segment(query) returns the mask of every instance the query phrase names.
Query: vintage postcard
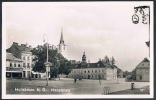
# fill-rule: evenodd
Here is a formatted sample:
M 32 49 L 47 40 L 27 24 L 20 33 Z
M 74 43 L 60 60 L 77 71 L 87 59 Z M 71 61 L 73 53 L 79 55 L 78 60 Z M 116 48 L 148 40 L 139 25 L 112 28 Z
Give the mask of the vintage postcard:
M 136 1 L 127 2 L 109 2 L 102 1 L 98 2 L 2 2 L 2 71 L 2 99 L 47 99 L 76 98 L 92 98 L 90 99 L 99 98 L 153 98 L 154 85 L 153 84 L 154 80 L 153 43 L 153 25 L 154 27 L 153 20 L 154 16 L 153 7 L 153 1 L 135 2 Z

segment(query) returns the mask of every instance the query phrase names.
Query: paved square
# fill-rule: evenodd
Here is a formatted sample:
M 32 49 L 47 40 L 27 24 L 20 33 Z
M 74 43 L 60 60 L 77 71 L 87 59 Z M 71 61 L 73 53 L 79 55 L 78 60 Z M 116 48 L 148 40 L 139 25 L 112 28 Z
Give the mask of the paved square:
M 115 92 L 124 90 L 129 89 L 131 89 L 131 84 L 132 82 L 124 82 L 124 79 L 119 79 L 117 84 L 117 80 L 108 81 L 106 80 L 101 80 L 101 85 L 99 84 L 99 80 L 92 80 L 84 79 L 80 81 L 78 79 L 77 83 L 74 83 L 74 79 L 68 78 L 61 78 L 61 80 L 49 80 L 49 84 L 50 85 L 46 86 L 46 80 L 37 79 L 33 79 L 30 81 L 27 79 L 7 79 L 6 82 L 6 94 L 65 94 L 82 95 L 94 95 L 92 94 L 98 95 L 102 94 L 104 87 L 107 86 L 110 88 L 110 92 Z M 133 82 L 135 84 L 135 88 L 140 88 L 144 86 L 148 86 L 149 84 L 149 82 Z M 23 90 L 25 89 L 27 89 L 28 90 Z M 22 90 L 20 90 L 21 88 Z

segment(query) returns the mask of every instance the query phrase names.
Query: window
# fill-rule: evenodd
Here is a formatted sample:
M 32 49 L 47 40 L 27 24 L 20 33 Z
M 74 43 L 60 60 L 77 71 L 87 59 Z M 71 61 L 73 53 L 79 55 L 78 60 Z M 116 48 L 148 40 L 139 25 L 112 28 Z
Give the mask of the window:
M 10 63 L 10 67 L 12 67 L 12 63 Z
M 93 69 L 92 72 L 93 74 Z
M 86 73 L 86 71 L 83 72 Z
M 27 67 L 30 68 L 29 62 L 28 64 L 27 62 Z
M 23 71 L 23 77 L 25 77 L 25 71 Z
M 28 55 L 27 60 L 29 60 L 29 56 Z
M 14 67 L 16 67 L 16 63 L 15 62 Z
M 89 73 L 90 73 L 89 69 L 88 72 Z
M 102 72 L 104 72 L 104 69 L 102 69 Z
M 99 72 L 100 74 L 100 69 Z
M 7 76 L 10 76 L 9 72 L 8 74 L 7 72 Z
M 95 73 L 97 73 L 97 70 L 95 70 Z
M 26 67 L 25 63 L 23 63 L 23 67 Z
M 18 67 L 20 67 L 20 64 L 18 64 Z
M 23 57 L 23 60 L 25 60 L 25 57 Z

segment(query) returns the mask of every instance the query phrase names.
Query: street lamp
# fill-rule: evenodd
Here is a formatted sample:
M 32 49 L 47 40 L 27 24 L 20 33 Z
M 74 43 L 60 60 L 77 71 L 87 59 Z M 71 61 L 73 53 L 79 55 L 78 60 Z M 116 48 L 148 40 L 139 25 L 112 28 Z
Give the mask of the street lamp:
M 118 62 L 116 60 L 117 72 L 117 84 L 119 80 L 118 79 Z
M 46 36 L 47 38 L 47 61 L 48 62 L 44 63 L 46 67 L 46 71 L 47 81 L 46 86 L 48 86 L 49 76 L 48 72 L 51 71 L 49 69 L 48 56 L 48 38 L 46 34 L 44 34 L 43 37 Z M 45 41 L 45 37 L 43 41 L 44 43 Z

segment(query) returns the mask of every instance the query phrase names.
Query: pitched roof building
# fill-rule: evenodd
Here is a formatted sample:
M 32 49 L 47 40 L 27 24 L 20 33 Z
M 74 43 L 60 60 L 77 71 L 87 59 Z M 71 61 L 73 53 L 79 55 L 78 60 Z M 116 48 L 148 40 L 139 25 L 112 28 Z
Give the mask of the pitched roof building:
M 149 73 L 150 69 L 150 61 L 146 58 L 144 58 L 136 67 L 136 81 L 149 81 L 149 77 L 150 71 Z
M 9 58 L 15 58 L 17 60 L 21 60 L 22 62 L 21 67 L 22 65 L 23 70 L 22 75 L 23 78 L 29 78 L 27 77 L 31 76 L 32 64 L 32 54 L 31 50 L 32 50 L 31 46 L 29 46 L 26 44 L 17 45 L 19 44 L 15 42 L 13 42 L 12 46 L 6 50 L 7 53 L 11 53 L 13 55 L 5 55 Z M 14 62 L 13 61 L 12 59 L 10 63 Z
M 23 77 L 22 76 L 23 71 L 22 64 L 23 61 L 21 59 L 17 58 L 11 53 L 6 53 L 6 77 L 16 78 L 14 77 L 19 78 Z

